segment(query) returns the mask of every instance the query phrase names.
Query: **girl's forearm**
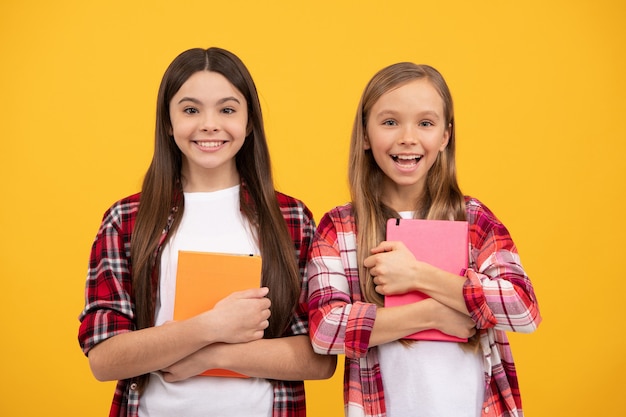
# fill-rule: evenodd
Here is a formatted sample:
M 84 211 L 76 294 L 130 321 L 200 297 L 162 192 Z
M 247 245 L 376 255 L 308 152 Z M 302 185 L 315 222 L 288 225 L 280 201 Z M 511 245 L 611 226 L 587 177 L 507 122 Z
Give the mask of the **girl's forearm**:
M 217 340 L 217 338 L 212 337 L 210 331 L 204 332 L 198 331 L 197 319 L 192 318 L 184 321 L 167 323 L 163 325 L 130 332 L 122 333 L 112 337 L 94 346 L 88 354 L 89 362 L 93 374 L 99 381 L 119 380 L 133 377 L 161 369 L 174 363 L 207 345 Z
M 330 355 L 320 355 L 313 352 L 312 346 L 308 335 L 302 335 L 271 339 L 261 339 L 247 343 L 214 345 L 208 348 L 213 356 L 217 367 L 228 369 L 253 377 L 281 380 L 305 380 L 326 379 L 332 376 L 336 367 L 336 356 Z
M 434 327 L 434 323 L 428 319 L 427 309 L 429 301 L 425 303 L 421 302 L 394 307 L 386 308 L 381 307 L 376 310 L 376 317 L 370 338 L 369 347 L 372 347 L 397 340 L 419 331 L 425 330 Z
M 88 355 L 91 367 L 95 377 L 100 380 L 119 380 L 163 369 L 185 358 L 207 345 L 218 342 L 241 343 L 260 339 L 268 323 L 270 302 L 266 297 L 268 289 L 264 287 L 235 292 L 221 300 L 211 309 L 186 320 L 170 322 L 160 326 L 119 334 L 104 341 L 92 348 Z
M 470 315 L 463 294 L 463 288 L 467 278 L 463 276 L 456 275 L 427 264 L 421 264 L 427 270 L 420 274 L 416 285 L 418 290 L 428 295 L 443 304 L 455 310 L 468 316 Z
M 370 338 L 369 347 L 371 347 L 401 339 L 413 333 L 428 329 L 437 329 L 447 334 L 461 338 L 471 337 L 475 332 L 475 324 L 469 316 L 453 309 L 434 299 L 430 298 L 417 302 L 395 307 L 385 308 L 378 308 L 372 332 Z

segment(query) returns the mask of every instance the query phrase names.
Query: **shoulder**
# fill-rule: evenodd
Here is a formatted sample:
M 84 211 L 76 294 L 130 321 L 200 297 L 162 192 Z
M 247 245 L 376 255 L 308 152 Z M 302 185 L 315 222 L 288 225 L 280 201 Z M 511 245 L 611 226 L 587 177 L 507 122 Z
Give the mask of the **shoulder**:
M 508 235 L 509 233 L 505 226 L 487 206 L 479 200 L 473 197 L 467 196 L 465 198 L 467 220 L 471 230 L 475 233 L 484 236 L 491 234 L 502 235 Z
M 326 217 L 327 216 L 334 219 L 344 219 L 348 218 L 352 219 L 354 218 L 353 209 L 352 203 L 349 202 L 342 205 L 334 207 L 326 213 Z
M 103 225 L 106 224 L 116 225 L 122 227 L 127 224 L 133 224 L 139 207 L 140 199 L 140 193 L 137 193 L 119 200 L 112 204 L 106 211 L 103 217 Z
M 493 213 L 486 205 L 476 198 L 471 196 L 465 196 L 466 214 L 468 215 L 468 219 L 471 218 L 479 218 L 483 217 L 497 220 L 496 216 Z
M 305 206 L 303 202 L 300 200 L 296 198 L 286 194 L 276 191 L 275 194 L 280 207 L 290 207 Z
M 306 223 L 313 222 L 313 217 L 312 213 L 305 203 L 300 200 L 288 195 L 284 194 L 280 192 L 276 191 L 275 193 L 280 208 L 282 213 L 285 218 L 294 219 L 300 219 Z
M 121 199 L 112 204 L 107 211 L 107 213 L 130 214 L 128 213 L 136 212 L 138 209 L 140 201 L 141 193 L 137 193 Z
M 320 221 L 318 228 L 321 229 L 326 229 L 331 227 L 338 230 L 345 231 L 350 231 L 354 230 L 356 221 L 355 220 L 353 209 L 351 203 L 347 203 L 341 206 L 337 206 L 325 213 Z

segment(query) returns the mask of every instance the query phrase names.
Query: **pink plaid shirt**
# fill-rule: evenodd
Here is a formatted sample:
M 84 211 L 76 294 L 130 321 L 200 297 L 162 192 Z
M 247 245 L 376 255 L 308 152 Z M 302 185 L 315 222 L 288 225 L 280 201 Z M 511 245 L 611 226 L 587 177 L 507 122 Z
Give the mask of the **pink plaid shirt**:
M 344 400 L 347 416 L 350 410 L 361 410 L 355 414 L 370 417 L 383 417 L 387 414 L 376 346 L 369 349 L 369 341 L 376 316 L 376 305 L 364 302 L 361 297 L 356 256 L 356 227 L 351 205 L 347 204 L 329 211 L 321 220 L 313 242 L 308 268 L 310 335 L 316 352 L 328 354 L 345 354 Z M 466 197 L 467 220 L 470 226 L 470 265 L 466 273 L 467 281 L 464 287 L 465 302 L 479 331 L 481 349 L 486 365 L 483 416 L 523 416 L 515 366 L 505 331 L 529 333 L 535 330 L 542 320 L 531 283 L 520 263 L 516 248 L 505 226 L 478 200 Z M 350 288 L 347 294 L 336 287 Z M 337 285 L 343 279 L 345 284 Z
M 135 330 L 135 316 L 132 287 L 130 252 L 130 241 L 139 205 L 140 195 L 136 194 L 116 203 L 106 212 L 92 248 L 85 292 L 85 307 L 79 318 L 81 323 L 78 337 L 81 347 L 86 355 L 93 346 L 117 334 Z M 307 292 L 305 268 L 307 256 L 315 228 L 312 214 L 302 202 L 277 192 L 277 199 L 294 243 L 294 251 L 303 279 L 301 296 L 289 329 L 285 332 L 284 336 L 307 334 L 308 320 L 306 297 Z M 303 381 L 274 381 L 274 396 L 273 417 L 304 417 L 306 413 L 304 386 Z M 118 382 L 111 407 L 110 417 L 138 417 L 139 395 L 135 381 L 130 379 Z M 170 228 L 163 232 L 162 245 Z M 172 216 L 177 212 L 173 209 Z M 170 217 L 170 224 L 174 217 Z

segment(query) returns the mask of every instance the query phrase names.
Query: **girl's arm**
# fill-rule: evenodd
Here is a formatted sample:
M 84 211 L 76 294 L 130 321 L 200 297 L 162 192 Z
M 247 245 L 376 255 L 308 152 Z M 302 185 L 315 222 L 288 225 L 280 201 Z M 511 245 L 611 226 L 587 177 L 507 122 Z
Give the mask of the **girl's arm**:
M 474 198 L 466 202 L 470 227 L 470 238 L 471 246 L 470 267 L 466 274 L 467 280 L 463 289 L 467 307 L 479 328 L 494 328 L 500 330 L 527 333 L 534 331 L 541 321 L 538 303 L 530 280 L 521 264 L 517 249 L 507 229 L 495 216 L 491 211 Z
M 219 302 L 213 309 L 189 319 L 177 322 L 170 322 L 160 326 L 121 333 L 107 339 L 93 347 L 88 353 L 89 363 L 94 376 L 100 381 L 124 379 L 159 370 L 181 360 L 209 344 L 218 342 L 237 343 L 260 339 L 263 335 L 263 331 L 268 325 L 270 301 L 265 297 L 268 288 L 260 288 L 234 293 Z
M 361 297 L 356 256 L 356 242 L 352 221 L 346 219 L 345 212 L 331 211 L 321 221 L 313 244 L 308 268 L 309 284 L 309 315 L 311 339 L 315 352 L 322 354 L 344 354 L 352 359 L 365 356 L 369 347 L 399 339 L 418 331 L 430 328 L 437 328 L 447 333 L 461 337 L 471 336 L 475 325 L 471 319 L 434 300 L 403 306 L 388 308 L 378 308 L 375 304 L 363 302 Z
M 336 366 L 336 356 L 317 355 L 313 350 L 308 335 L 308 309 L 307 296 L 308 292 L 307 261 L 312 239 L 315 232 L 315 225 L 311 213 L 304 204 L 279 194 L 278 197 L 294 243 L 302 280 L 301 297 L 290 326 L 284 336 L 280 338 L 256 340 L 248 343 L 232 344 L 219 343 L 208 346 L 163 370 L 166 381 L 178 381 L 198 374 L 208 369 L 218 368 L 231 370 L 248 376 L 286 381 L 290 380 L 321 379 L 329 378 L 334 373 Z
M 437 300 L 441 303 L 465 315 L 470 316 L 464 297 L 463 288 L 467 280 L 464 276 L 455 275 L 426 263 L 418 261 L 406 246 L 402 242 L 394 241 L 383 241 L 376 247 L 372 249 L 372 255 L 365 259 L 364 265 L 370 269 L 370 273 L 375 277 L 376 291 L 382 295 L 404 294 L 411 291 L 420 291 Z
M 172 382 L 182 380 L 197 375 L 205 370 L 214 368 L 227 369 L 252 377 L 290 381 L 326 379 L 332 376 L 336 367 L 336 356 L 320 355 L 314 353 L 308 335 L 301 335 L 279 338 L 258 340 L 247 343 L 231 344 L 219 343 L 210 345 L 163 370 L 165 381 Z
M 310 328 L 312 342 L 316 352 L 324 354 L 345 354 L 350 357 L 359 357 L 365 354 L 368 348 L 400 339 L 415 332 L 434 328 L 461 338 L 467 338 L 475 334 L 475 322 L 467 315 L 459 312 L 434 299 L 428 299 L 421 302 L 394 307 L 384 308 L 369 303 L 353 302 L 348 292 L 350 287 L 346 273 L 337 254 L 333 257 L 330 247 L 321 248 L 319 240 L 314 248 L 310 264 L 309 284 Z M 318 257 L 318 251 L 322 251 L 324 255 Z M 352 287 L 358 286 L 358 282 L 353 282 Z
M 139 195 L 118 201 L 106 212 L 92 247 L 85 292 L 85 307 L 80 316 L 80 327 L 78 337 L 83 352 L 87 355 L 95 377 L 102 380 L 114 380 L 137 376 L 166 367 L 212 342 L 221 341 L 246 342 L 260 338 L 267 324 L 270 302 L 265 296 L 268 289 L 260 289 L 234 294 L 219 302 L 214 309 L 187 320 L 162 326 L 136 330 L 135 319 L 129 246 L 133 225 L 139 202 Z
M 372 251 L 373 255 L 366 259 L 365 265 L 369 267 L 377 285 L 377 292 L 384 295 L 405 293 L 410 291 L 419 290 L 447 306 L 471 317 L 479 328 L 495 328 L 500 330 L 522 332 L 533 332 L 541 321 L 537 303 L 531 283 L 522 266 L 515 246 L 506 227 L 488 210 L 474 199 L 467 202 L 471 246 L 470 267 L 464 276 L 455 275 L 416 260 L 401 242 L 383 242 Z
M 418 302 L 395 307 L 377 309 L 376 317 L 368 346 L 371 347 L 401 339 L 410 334 L 429 329 L 437 329 L 447 334 L 461 338 L 469 338 L 476 333 L 475 323 L 469 316 L 459 312 L 431 298 Z

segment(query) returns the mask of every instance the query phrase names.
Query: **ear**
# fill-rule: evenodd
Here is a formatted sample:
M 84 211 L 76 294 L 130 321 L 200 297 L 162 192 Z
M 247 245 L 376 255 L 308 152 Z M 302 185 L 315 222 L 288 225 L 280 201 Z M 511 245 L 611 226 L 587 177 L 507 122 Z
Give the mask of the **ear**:
M 447 128 L 445 129 L 442 140 L 442 143 L 439 149 L 440 152 L 443 152 L 447 146 L 449 142 L 450 137 L 452 128 L 452 124 L 449 124 Z
M 371 145 L 368 137 L 366 133 L 364 136 L 364 141 L 363 150 L 369 150 L 371 149 Z

